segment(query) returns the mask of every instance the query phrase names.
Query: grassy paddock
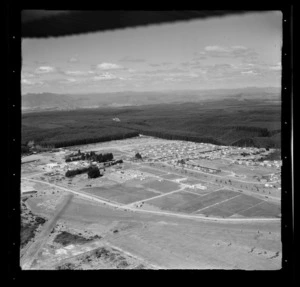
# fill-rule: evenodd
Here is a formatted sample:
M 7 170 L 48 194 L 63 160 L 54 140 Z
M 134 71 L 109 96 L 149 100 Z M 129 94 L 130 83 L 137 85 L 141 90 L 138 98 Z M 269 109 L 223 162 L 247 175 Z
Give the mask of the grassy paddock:
M 130 187 L 123 184 L 121 185 L 116 185 L 109 187 L 100 187 L 86 188 L 82 189 L 82 191 L 110 200 L 120 203 L 127 204 L 155 196 L 157 196 L 157 194 L 151 191 L 144 189 L 134 187 Z
M 149 204 L 156 206 L 162 209 L 177 212 L 181 212 L 190 213 L 195 212 L 198 210 L 219 202 L 223 200 L 228 199 L 239 194 L 235 192 L 227 190 L 223 190 L 214 193 L 201 196 L 195 194 L 189 193 L 182 191 L 169 195 L 148 201 Z
M 177 189 L 179 189 L 179 184 L 176 183 L 171 181 L 165 180 L 160 181 L 158 180 L 152 180 L 154 181 L 150 181 L 143 184 L 144 187 L 153 189 L 159 191 L 163 193 L 165 193 L 173 191 Z

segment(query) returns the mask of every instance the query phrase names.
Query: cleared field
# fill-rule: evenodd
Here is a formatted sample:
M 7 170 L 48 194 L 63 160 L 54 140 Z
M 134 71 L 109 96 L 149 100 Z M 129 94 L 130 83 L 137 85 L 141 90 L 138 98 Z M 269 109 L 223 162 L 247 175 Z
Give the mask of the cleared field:
M 162 152 L 173 152 L 171 148 L 177 148 L 181 152 L 173 155 L 189 156 L 190 151 L 188 147 L 193 143 L 159 140 L 148 138 L 143 138 L 87 145 L 84 148 L 102 153 L 112 152 L 115 158 L 121 156 L 124 161 L 123 165 L 107 167 L 102 177 L 90 180 L 86 174 L 77 175 L 72 178 L 65 177 L 66 167 L 58 171 L 59 175 L 52 175 L 43 165 L 51 162 L 64 163 L 64 153 L 44 153 L 40 155 L 40 161 L 22 164 L 22 177 L 26 172 L 37 169 L 39 175 L 33 179 L 52 182 L 54 186 L 22 180 L 20 189 L 31 188 L 38 192 L 26 197 L 26 204 L 32 213 L 50 220 L 69 193 L 59 188 L 64 187 L 74 191 L 79 191 L 125 206 L 117 208 L 75 195 L 63 209 L 53 233 L 48 237 L 47 242 L 37 257 L 37 266 L 41 269 L 70 267 L 85 269 L 129 268 L 117 264 L 108 265 L 104 259 L 110 254 L 111 248 L 120 248 L 123 258 L 122 262 L 133 260 L 135 265 L 141 260 L 162 269 L 239 269 L 254 270 L 279 269 L 281 265 L 280 221 L 249 220 L 251 222 L 206 220 L 200 217 L 241 218 L 279 217 L 280 211 L 280 203 L 268 203 L 267 195 L 273 196 L 272 189 L 266 188 L 257 184 L 260 193 L 264 193 L 265 197 L 258 199 L 247 192 L 256 192 L 256 185 L 235 181 L 232 176 L 222 178 L 213 175 L 173 166 L 171 161 L 150 163 L 132 160 L 136 152 L 145 153 L 152 149 L 156 154 L 155 147 Z M 72 243 L 64 247 L 53 244 L 57 234 L 64 231 L 76 235 L 94 239 L 97 234 L 99 240 L 82 244 Z M 248 178 L 247 167 L 233 165 L 233 169 L 241 169 Z M 193 188 L 183 183 L 194 185 L 201 184 L 207 189 Z M 102 246 L 106 250 L 99 258 L 95 255 Z M 231 166 L 225 161 L 219 160 L 226 168 L 230 170 Z M 79 149 L 84 152 L 83 146 L 72 147 L 75 153 Z M 179 216 L 161 213 L 159 211 L 179 213 Z M 126 204 L 145 201 L 145 204 L 133 204 L 127 208 Z M 250 171 L 260 177 L 260 169 Z M 184 214 L 191 214 L 195 218 L 186 218 Z M 229 190 L 234 187 L 244 192 Z M 71 153 L 68 147 L 66 154 Z
M 158 194 L 148 190 L 135 187 L 130 187 L 123 185 L 125 184 L 120 185 L 118 184 L 108 187 L 98 187 L 86 188 L 80 189 L 83 191 L 87 193 L 91 194 L 110 200 L 120 203 L 127 204 L 144 199 L 155 196 Z
M 202 182 L 198 180 L 192 179 L 189 179 L 181 181 L 181 183 L 191 185 L 195 185 L 200 184 L 198 185 L 204 186 L 207 188 L 203 190 L 200 188 L 194 187 L 196 188 L 190 189 L 193 191 L 200 194 L 213 192 L 221 188 L 220 187 L 220 186 L 210 183 L 206 182 Z
M 201 204 L 201 197 L 197 195 L 189 193 L 183 192 L 180 192 L 162 197 L 148 201 L 148 204 L 150 204 L 160 208 L 160 209 L 165 210 L 176 212 L 183 212 L 187 213 L 192 212 L 198 209 L 199 209 L 199 204 Z
M 167 173 L 168 172 L 164 172 L 160 170 L 150 168 L 146 167 L 142 167 L 138 168 L 139 171 L 143 171 L 151 174 L 158 175 L 166 175 Z
M 198 214 L 202 214 L 212 216 L 230 216 L 237 213 L 240 214 L 241 211 L 248 209 L 262 202 L 262 200 L 243 194 L 240 194 L 239 196 L 225 202 L 219 204 L 210 208 L 208 208 L 202 211 L 198 212 Z
M 158 198 L 148 201 L 148 205 L 149 204 L 153 205 L 162 209 L 176 212 L 180 212 L 191 213 L 216 203 L 230 198 L 239 194 L 233 191 L 227 190 L 220 190 L 220 191 L 202 196 L 190 193 L 184 192 L 178 192 L 173 194 Z
M 170 173 L 171 174 L 162 175 L 161 177 L 165 179 L 177 179 L 184 178 L 184 177 L 179 175 Z
M 153 177 L 147 177 L 145 178 L 137 178 L 126 180 L 126 185 L 129 186 L 139 187 L 143 187 L 142 184 L 155 180 L 157 180 Z M 157 191 L 157 193 L 161 193 L 159 192 Z
M 207 181 L 209 180 L 212 182 L 216 181 L 215 180 L 215 176 L 208 173 L 205 173 L 194 170 L 195 171 L 187 170 L 182 170 L 182 168 L 178 167 L 178 166 L 174 168 L 166 167 L 165 169 L 171 172 L 181 173 L 182 174 L 181 176 L 185 178 L 187 178 L 191 176 L 196 178 L 198 179 L 191 179 L 194 180 L 199 181 L 203 180 Z
M 163 193 L 165 193 L 173 191 L 177 189 L 179 189 L 179 184 L 176 183 L 171 181 L 165 180 L 160 180 L 162 181 L 157 180 L 153 180 L 153 181 L 146 182 L 143 184 L 142 184 L 144 187 L 153 189 L 159 191 Z
M 281 209 L 279 205 L 267 202 L 264 202 L 247 210 L 239 212 L 239 214 L 240 214 L 246 217 L 280 217 L 281 211 Z
M 203 186 L 203 182 L 201 182 L 198 180 L 189 178 L 189 179 L 182 180 L 181 182 L 185 184 L 191 185 L 202 184 Z
M 204 190 L 196 188 L 186 188 L 182 191 L 184 191 L 192 193 L 203 196 L 204 195 L 208 194 L 209 192 L 208 190 Z
M 197 213 L 198 214 L 200 215 L 201 214 L 208 216 L 217 217 L 221 217 L 223 218 L 232 216 L 235 213 L 229 212 L 231 211 L 223 210 L 221 209 L 216 206 L 212 206 L 214 207 L 209 208 Z
M 34 167 L 35 166 L 29 166 L 29 165 L 25 167 L 23 164 L 21 167 L 21 171 L 22 175 L 27 175 L 33 173 L 37 173 L 43 171 L 43 169 L 38 166 Z

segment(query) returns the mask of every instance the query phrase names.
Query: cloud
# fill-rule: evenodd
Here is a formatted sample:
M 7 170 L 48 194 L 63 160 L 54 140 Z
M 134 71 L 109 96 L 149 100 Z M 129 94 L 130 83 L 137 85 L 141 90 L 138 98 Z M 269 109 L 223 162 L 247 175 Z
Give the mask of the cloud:
M 70 63 L 77 63 L 79 61 L 78 58 L 74 57 L 72 57 L 67 61 Z
M 245 51 L 249 49 L 244 46 L 238 45 L 234 45 L 236 46 L 226 47 L 228 46 L 207 46 L 203 49 L 206 51 L 211 52 L 211 51 L 216 52 L 225 52 L 229 53 L 237 51 Z M 204 55 L 203 51 L 202 54 L 203 55 Z
M 256 75 L 259 73 L 252 71 L 254 70 L 249 70 L 251 71 L 242 71 L 241 74 L 252 75 Z
M 110 80 L 118 79 L 120 78 L 115 75 L 107 72 L 105 73 L 104 73 L 101 75 L 99 75 L 92 77 L 92 80 L 95 81 Z
M 185 62 L 181 62 L 180 65 L 184 67 L 189 67 L 195 64 L 197 62 L 193 61 L 183 61 Z
M 46 65 L 49 63 L 45 61 L 35 60 L 33 62 L 34 64 L 39 66 Z
M 246 50 L 249 49 L 244 46 L 238 45 L 237 45 L 236 46 L 232 46 L 231 49 L 236 50 Z
M 31 81 L 26 79 L 22 79 L 21 82 L 22 84 L 27 85 L 32 85 L 35 84 Z
M 144 71 L 144 74 L 153 75 L 158 75 L 174 73 L 182 73 L 186 71 L 184 69 L 176 68 L 168 68 L 170 69 L 166 68 L 168 69 L 162 69 L 150 70 Z
M 164 78 L 163 81 L 168 82 L 182 82 L 183 80 L 179 78 L 167 77 L 169 78 Z
M 114 74 L 107 72 L 103 72 L 105 73 L 97 74 L 91 73 L 95 75 L 91 77 L 70 77 L 60 81 L 60 83 L 65 84 L 69 84 L 88 83 L 100 81 L 115 80 L 126 80 L 126 78 L 117 76 Z M 79 72 L 79 74 L 75 73 L 74 76 L 81 76 Z M 75 72 L 77 71 L 73 71 L 71 72 Z M 91 74 L 90 73 L 86 72 L 89 74 Z
M 88 80 L 88 78 L 75 78 L 69 77 L 71 78 L 62 79 L 64 80 L 59 81 L 59 83 L 64 84 L 79 84 L 86 83 Z
M 22 85 L 26 85 L 31 86 L 37 85 L 40 86 L 44 84 L 44 82 L 40 81 L 33 80 L 23 79 L 22 78 L 21 83 Z
M 146 60 L 144 59 L 138 58 L 134 58 L 127 56 L 124 57 L 119 60 L 119 62 L 130 62 L 137 63 L 146 62 Z
M 21 84 L 24 85 L 30 86 L 39 85 L 43 85 L 44 83 L 44 82 L 39 80 L 39 76 L 38 78 L 37 75 L 34 74 L 26 71 L 27 72 L 23 72 L 22 70 L 21 77 Z
M 35 73 L 39 74 L 50 73 L 55 71 L 55 68 L 50 66 L 42 66 L 38 67 L 36 70 L 35 68 Z
M 212 79 L 222 78 L 231 77 L 236 75 L 236 76 L 240 74 L 240 72 L 234 65 L 230 64 L 216 64 L 214 65 L 207 65 L 202 67 L 204 71 L 206 71 L 207 76 Z
M 280 62 L 275 65 L 273 65 L 269 66 L 269 69 L 275 71 L 281 71 L 282 67 Z
M 163 62 L 161 63 L 150 63 L 149 66 L 156 67 L 160 67 L 167 66 L 173 63 L 169 62 Z
M 196 71 L 186 70 L 178 68 L 170 68 L 168 69 L 158 69 L 154 70 L 138 71 L 140 72 L 135 74 L 130 78 L 126 78 L 126 80 L 141 81 L 146 81 L 147 83 L 151 83 L 153 84 L 155 80 L 156 81 L 160 82 L 162 81 L 173 82 L 180 82 L 191 81 L 198 78 L 203 77 L 203 73 L 197 73 Z
M 224 47 L 218 46 L 206 46 L 204 49 L 204 50 L 209 52 L 212 51 L 222 52 L 226 52 L 230 51 L 229 49 Z
M 67 77 L 66 82 L 70 83 L 74 83 L 80 81 L 80 80 L 73 78 L 68 78 Z
M 201 76 L 199 74 L 193 71 L 176 68 L 172 68 L 170 69 L 161 69 L 144 71 L 143 73 L 139 73 L 136 77 L 136 78 L 141 79 L 146 79 L 149 81 L 153 81 L 155 80 L 160 81 L 162 80 L 168 82 L 177 82 L 190 81 L 194 79 L 198 78 Z
M 167 74 L 167 76 L 174 77 L 190 78 L 198 78 L 199 76 L 198 74 L 191 72 L 183 72 L 179 73 L 173 73 Z
M 123 67 L 119 65 L 112 63 L 102 63 L 100 64 L 99 64 L 96 66 L 98 69 L 105 70 L 123 69 Z
M 240 45 L 236 45 L 228 47 L 229 46 L 223 46 L 213 45 L 211 46 L 206 46 L 203 51 L 196 52 L 195 56 L 195 60 L 205 59 L 212 58 L 223 58 L 240 59 L 244 62 L 253 63 L 253 62 L 257 62 L 258 54 L 252 49 Z
M 238 79 L 241 77 L 241 73 L 244 72 L 248 73 L 251 66 L 251 70 L 256 72 L 255 73 L 255 74 L 259 73 L 258 68 L 247 64 L 241 63 L 235 64 L 224 63 L 220 64 L 195 64 L 192 66 L 193 70 L 194 73 L 198 75 L 199 78 L 202 78 L 206 80 L 214 80 L 234 78 Z
M 261 63 L 251 63 L 243 61 L 233 61 L 229 57 L 221 60 L 219 64 L 208 64 L 207 62 L 194 60 L 181 63 L 181 68 L 167 69 L 159 69 L 146 71 L 143 73 L 151 79 L 155 79 L 160 77 L 166 81 L 170 82 L 175 81 L 191 81 L 195 79 L 208 81 L 232 79 L 245 79 L 247 76 L 252 77 L 259 75 L 264 76 L 270 75 L 279 69 L 279 64 L 271 66 Z M 231 49 L 226 49 L 227 53 L 234 51 L 235 54 L 238 51 L 247 50 L 247 48 L 243 46 L 235 46 L 233 47 L 228 47 Z M 207 49 L 215 52 L 216 50 L 221 51 L 221 49 L 215 47 Z
M 96 72 L 92 71 L 82 71 L 76 70 L 74 71 L 67 71 L 63 72 L 67 75 L 80 76 L 81 76 L 93 74 Z
M 149 66 L 156 67 L 160 67 L 161 65 L 162 64 L 154 63 L 150 63 Z
M 33 78 L 34 78 L 36 77 L 37 76 L 32 73 L 28 72 L 24 72 L 22 71 L 21 75 L 22 79 Z

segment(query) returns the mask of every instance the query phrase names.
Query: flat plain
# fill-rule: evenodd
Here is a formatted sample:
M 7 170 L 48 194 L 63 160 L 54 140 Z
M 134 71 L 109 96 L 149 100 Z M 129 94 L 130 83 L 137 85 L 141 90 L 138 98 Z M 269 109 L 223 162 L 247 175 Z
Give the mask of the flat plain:
M 184 269 L 223 269 L 272 270 L 281 268 L 281 226 L 280 189 L 269 187 L 252 175 L 261 176 L 259 163 L 253 161 L 253 165 L 249 166 L 243 163 L 239 178 L 233 177 L 229 172 L 231 167 L 236 171 L 241 164 L 233 161 L 225 167 L 220 164 L 230 158 L 230 153 L 257 152 L 257 149 L 231 147 L 229 152 L 227 147 L 219 147 L 209 144 L 176 141 L 142 136 L 135 138 L 61 149 L 55 152 L 41 153 L 34 156 L 34 161 L 29 157 L 23 158 L 21 183 L 22 197 L 22 209 L 32 213 L 28 224 L 33 224 L 35 215 L 49 221 L 55 216 L 57 207 L 64 203 L 69 193 L 74 195 L 55 220 L 55 225 L 49 237 L 40 239 L 44 242 L 36 254 L 26 252 L 35 242 L 35 238 L 43 233 L 44 224 L 39 226 L 32 237 L 21 251 L 21 265 L 23 269 Z M 83 163 L 65 163 L 65 157 L 79 149 L 83 152 L 92 150 L 101 153 L 111 150 L 115 151 L 115 160 L 123 159 L 123 163 L 106 168 L 101 177 L 90 180 L 85 173 L 69 178 L 65 177 L 66 170 L 74 168 Z M 263 167 L 266 174 L 279 174 L 280 166 L 275 162 Z M 198 157 L 202 169 L 188 165 L 187 157 Z M 271 177 L 266 181 L 273 185 L 280 185 L 280 178 L 275 179 Z M 198 149 L 207 150 L 206 159 L 202 161 Z M 58 238 L 68 235 L 66 245 L 59 243 Z M 135 153 L 140 152 L 143 160 L 136 160 Z M 211 173 L 210 169 L 224 168 L 218 173 Z M 227 150 L 227 154 L 221 154 L 223 149 Z M 187 163 L 183 166 L 182 159 Z

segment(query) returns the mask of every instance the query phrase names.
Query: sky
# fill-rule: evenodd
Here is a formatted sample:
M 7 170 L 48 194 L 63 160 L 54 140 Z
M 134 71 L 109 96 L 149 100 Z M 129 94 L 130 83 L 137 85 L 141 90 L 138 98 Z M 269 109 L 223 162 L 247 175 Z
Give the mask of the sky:
M 47 92 L 69 94 L 132 91 L 192 90 L 255 87 L 280 87 L 281 83 L 282 12 L 276 11 L 266 11 L 268 12 L 253 13 L 196 20 L 100 32 L 54 38 L 36 39 L 22 39 L 22 57 L 21 86 L 22 94 Z

